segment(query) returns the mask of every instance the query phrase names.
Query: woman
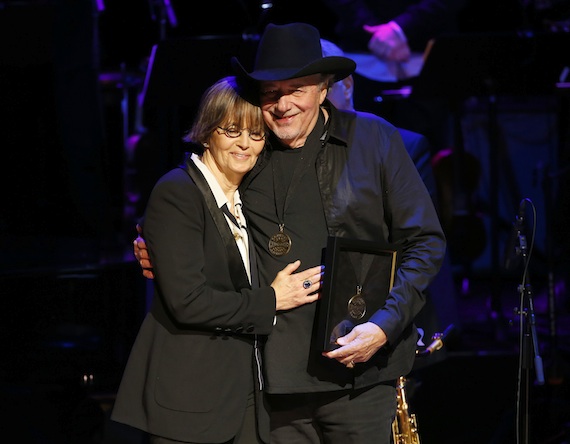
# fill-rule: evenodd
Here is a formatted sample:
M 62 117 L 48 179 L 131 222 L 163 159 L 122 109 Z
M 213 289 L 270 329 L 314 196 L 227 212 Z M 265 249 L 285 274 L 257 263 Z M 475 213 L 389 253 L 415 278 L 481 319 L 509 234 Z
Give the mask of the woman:
M 263 336 L 271 332 L 276 311 L 290 309 L 316 300 L 318 296 L 313 293 L 320 288 L 321 266 L 293 274 L 301 262 L 293 262 L 280 271 L 270 287 L 258 288 L 253 248 L 242 209 L 238 187 L 243 177 L 254 165 L 265 144 L 265 127 L 260 109 L 242 98 L 234 77 L 228 77 L 217 82 L 205 92 L 193 127 L 184 139 L 191 144 L 192 154 L 187 156 L 184 165 L 167 173 L 155 185 L 146 208 L 144 229 L 155 274 L 153 304 L 142 325 L 130 355 L 118 392 L 112 416 L 113 420 L 131 425 L 149 433 L 151 443 L 219 443 L 246 444 L 268 441 L 268 422 L 264 412 L 261 394 L 262 384 L 260 345 Z

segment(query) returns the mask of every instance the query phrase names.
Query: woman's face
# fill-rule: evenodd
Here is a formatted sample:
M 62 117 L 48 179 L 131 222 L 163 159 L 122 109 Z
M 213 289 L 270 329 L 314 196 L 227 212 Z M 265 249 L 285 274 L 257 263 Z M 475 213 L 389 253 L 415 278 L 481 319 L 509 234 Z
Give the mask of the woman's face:
M 265 144 L 265 139 L 264 134 L 253 133 L 254 140 L 250 137 L 250 133 L 247 128 L 241 129 L 234 126 L 230 126 L 226 128 L 219 127 L 214 130 L 206 146 L 202 160 L 215 174 L 220 173 L 228 179 L 233 182 L 237 180 L 241 181 L 244 175 L 253 168 Z

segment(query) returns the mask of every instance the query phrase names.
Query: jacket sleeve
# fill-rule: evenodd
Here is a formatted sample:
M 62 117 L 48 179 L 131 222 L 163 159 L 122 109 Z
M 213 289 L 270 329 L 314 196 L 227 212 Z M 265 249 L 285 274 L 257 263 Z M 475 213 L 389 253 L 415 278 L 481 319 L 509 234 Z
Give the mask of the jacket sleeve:
M 372 315 L 371 320 L 382 328 L 391 342 L 396 340 L 419 312 L 425 303 L 425 290 L 438 272 L 443 261 L 446 245 L 445 237 L 431 197 L 416 167 L 404 146 L 398 132 L 393 128 L 381 126 L 379 135 L 382 142 L 379 149 L 381 176 L 384 199 L 384 222 L 387 226 L 389 242 L 399 244 L 402 248 L 401 261 L 395 279 L 393 287 L 388 296 L 384 307 Z
M 150 196 L 144 219 L 144 231 L 155 273 L 155 286 L 160 302 L 178 327 L 202 329 L 208 331 L 217 331 L 268 334 L 271 330 L 275 308 L 275 297 L 273 289 L 269 287 L 253 290 L 249 288 L 237 289 L 233 288 L 228 264 L 227 251 L 206 206 L 203 196 L 187 174 L 182 169 L 175 169 L 158 181 Z

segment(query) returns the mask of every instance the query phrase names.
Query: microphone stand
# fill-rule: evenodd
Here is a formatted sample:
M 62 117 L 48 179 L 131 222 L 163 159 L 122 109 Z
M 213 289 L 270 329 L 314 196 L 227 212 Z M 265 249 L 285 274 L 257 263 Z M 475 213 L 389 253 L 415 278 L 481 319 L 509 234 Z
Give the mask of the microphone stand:
M 519 398 L 517 406 L 517 443 L 528 444 L 530 439 L 530 403 L 531 371 L 534 363 L 534 367 L 536 374 L 536 381 L 538 385 L 544 385 L 544 376 L 542 360 L 539 351 L 534 311 L 533 292 L 530 280 L 527 275 L 530 258 L 528 253 L 526 237 L 521 229 L 518 234 L 519 247 L 517 252 L 522 256 L 524 269 L 522 282 L 518 288 L 521 300 L 521 308 L 517 310 L 521 320 L 521 332 L 519 374 Z M 523 409 L 521 412 L 521 405 Z

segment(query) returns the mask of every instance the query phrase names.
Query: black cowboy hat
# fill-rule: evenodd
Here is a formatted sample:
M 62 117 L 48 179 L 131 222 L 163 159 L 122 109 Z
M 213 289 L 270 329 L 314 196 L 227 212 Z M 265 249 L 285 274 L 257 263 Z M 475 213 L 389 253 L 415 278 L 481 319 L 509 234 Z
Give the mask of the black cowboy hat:
M 352 74 L 356 67 L 355 62 L 349 58 L 337 56 L 323 57 L 319 31 L 313 26 L 303 23 L 292 23 L 283 25 L 268 24 L 261 38 L 256 55 L 254 70 L 248 73 L 235 56 L 231 58 L 231 64 L 237 75 L 255 81 L 270 81 L 285 80 L 302 77 L 319 73 L 335 75 L 335 81 L 341 80 Z

